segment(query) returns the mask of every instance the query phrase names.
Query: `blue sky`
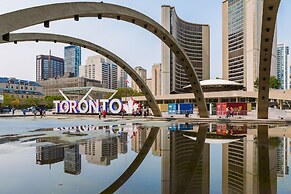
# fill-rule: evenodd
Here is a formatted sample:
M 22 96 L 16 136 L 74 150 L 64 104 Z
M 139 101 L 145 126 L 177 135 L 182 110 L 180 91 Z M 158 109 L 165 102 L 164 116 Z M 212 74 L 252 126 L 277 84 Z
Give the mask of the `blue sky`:
M 53 22 L 47 30 L 41 25 L 28 28 L 18 31 L 21 32 L 40 32 L 64 34 L 91 41 L 110 50 L 118 55 L 134 67 L 139 65 L 145 67 L 149 72 L 152 64 L 161 62 L 161 44 L 160 40 L 140 27 L 121 21 L 106 19 L 99 20 L 95 18 L 81 18 L 79 22 L 74 22 L 73 19 Z M 221 60 L 222 51 L 221 28 L 222 20 L 221 14 L 222 4 L 222 0 L 146 0 L 106 0 L 103 2 L 121 5 L 135 9 L 160 22 L 161 10 L 161 5 L 167 4 L 176 7 L 177 14 L 183 19 L 190 22 L 208 24 L 210 25 L 211 41 L 211 78 L 221 77 L 222 59 Z M 1 55 L 0 70 L 0 76 L 10 76 L 25 79 L 35 79 L 35 56 L 39 54 L 48 54 L 50 49 L 55 56 L 63 57 L 63 50 L 64 44 L 44 43 L 26 43 L 10 44 L 1 45 L 0 50 Z M 291 1 L 285 0 L 281 0 L 281 5 L 278 18 L 278 43 L 285 43 L 291 46 L 291 27 L 289 18 L 291 18 Z M 63 2 L 68 2 L 70 1 L 42 0 L 0 0 L 0 14 L 7 13 L 16 10 L 39 5 Z M 87 57 L 96 54 L 83 48 L 82 50 L 82 64 L 84 64 Z

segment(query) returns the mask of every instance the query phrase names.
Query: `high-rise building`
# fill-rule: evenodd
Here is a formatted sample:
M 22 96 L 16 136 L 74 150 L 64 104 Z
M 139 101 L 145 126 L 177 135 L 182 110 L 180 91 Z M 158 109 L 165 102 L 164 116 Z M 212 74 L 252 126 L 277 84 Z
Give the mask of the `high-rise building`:
M 171 7 L 167 5 L 163 5 L 161 19 L 162 17 L 162 26 L 172 34 L 177 40 L 183 48 L 190 60 L 197 74 L 199 81 L 211 78 L 210 77 L 210 29 L 209 25 L 198 24 L 187 22 L 178 17 L 174 7 Z M 162 47 L 161 80 L 161 94 L 166 95 L 172 93 L 182 93 L 184 92 L 183 88 L 190 84 L 187 76 L 181 64 L 181 61 L 179 61 L 169 47 L 162 42 Z
M 36 164 L 40 165 L 51 164 L 57 163 L 63 161 L 64 157 L 64 147 L 56 144 L 52 145 L 36 146 Z M 48 137 L 46 138 L 38 138 L 36 141 L 36 143 L 50 142 L 57 143 L 58 141 L 59 140 L 55 137 Z
M 138 66 L 134 68 L 134 69 L 145 83 L 146 83 L 147 77 L 147 70 L 141 67 L 142 66 Z M 136 81 L 132 80 L 132 89 L 136 91 L 141 92 L 140 88 L 139 87 L 135 82 Z
M 118 87 L 118 66 L 110 60 L 100 55 L 94 55 L 96 56 L 91 56 L 87 58 L 86 63 L 86 65 L 84 65 L 80 66 L 80 77 L 84 77 L 90 79 L 101 81 L 105 88 L 112 89 L 117 89 Z M 122 73 L 120 70 L 120 75 L 124 76 L 121 78 L 120 76 L 119 80 L 124 79 L 128 76 L 124 74 L 126 74 L 122 69 Z
M 50 55 L 37 55 L 36 58 L 36 81 L 45 80 L 49 79 L 50 78 L 55 78 L 62 77 L 64 74 L 64 59 Z
M 93 139 L 89 140 L 84 144 L 80 145 L 80 151 L 81 153 L 86 155 L 86 160 L 87 158 L 88 163 L 106 166 L 110 165 L 111 161 L 118 158 L 118 142 L 117 137 L 108 137 L 110 138 L 102 139 Z
M 65 68 L 64 72 L 67 73 L 73 73 L 75 77 L 79 77 L 79 67 L 81 64 L 81 47 L 72 45 L 70 46 L 66 46 L 64 49 L 64 64 Z
M 240 140 L 222 145 L 222 193 L 250 193 L 255 194 L 260 193 L 258 185 L 259 179 L 259 159 L 258 144 L 256 139 L 257 137 L 248 131 L 248 134 Z M 275 160 L 269 160 L 270 162 L 269 166 L 270 168 L 271 189 L 270 193 L 276 193 L 277 187 L 277 161 Z M 269 145 L 269 158 L 277 158 L 277 146 Z
M 140 129 L 139 129 L 137 133 L 132 137 L 131 142 L 131 147 L 132 151 L 136 152 L 137 154 L 140 151 L 145 142 L 146 138 L 146 129 L 142 128 Z
M 280 81 L 281 82 L 280 89 L 290 89 L 290 73 L 291 69 L 289 61 L 289 46 L 287 46 L 284 44 L 278 44 L 277 47 L 277 77 Z
M 152 67 L 152 81 L 151 92 L 152 90 L 153 95 L 161 95 L 161 65 L 160 63 L 158 64 L 154 64 Z
M 187 173 L 189 173 L 189 166 L 195 159 L 192 154 L 201 148 L 196 147 L 200 145 L 194 140 L 186 137 L 184 133 L 178 130 L 168 132 L 164 130 L 161 130 L 161 146 L 162 168 L 162 193 L 177 193 L 178 189 L 182 186 L 185 181 L 190 178 L 190 183 L 186 193 L 209 193 L 210 183 L 210 145 L 205 143 L 201 154 L 201 158 L 196 160 L 198 160 L 197 166 L 191 177 L 187 176 Z
M 287 175 L 289 175 L 290 161 L 290 139 L 285 137 L 282 137 L 278 139 L 280 139 L 280 143 L 278 147 L 277 154 L 278 161 L 277 164 L 277 176 L 280 177 L 284 177 Z
M 119 137 L 118 138 L 118 153 L 121 154 L 126 154 L 128 151 L 128 147 L 127 143 L 128 139 L 128 132 L 123 132 L 125 131 L 121 132 Z
M 72 175 L 77 175 L 81 173 L 81 156 L 79 153 L 79 145 L 77 144 L 73 145 L 70 145 L 65 147 L 64 150 L 64 169 L 65 173 L 74 174 Z
M 126 72 L 121 68 L 119 66 L 117 67 L 118 71 L 117 80 L 118 84 L 118 88 L 126 88 L 128 87 L 127 83 L 128 85 L 128 76 Z
M 223 67 L 222 71 L 223 75 L 223 79 L 233 81 L 244 84 L 248 92 L 254 90 L 254 83 L 259 75 L 260 46 L 261 38 L 263 3 L 265 1 L 259 0 L 223 0 L 222 13 L 223 14 L 222 18 L 222 61 Z M 272 56 L 271 75 L 276 76 L 277 58 L 276 48 L 277 42 L 277 33 L 275 29 L 275 34 L 273 44 Z
M 151 92 L 152 90 L 152 78 L 148 78 L 146 81 L 146 84 L 150 90 Z

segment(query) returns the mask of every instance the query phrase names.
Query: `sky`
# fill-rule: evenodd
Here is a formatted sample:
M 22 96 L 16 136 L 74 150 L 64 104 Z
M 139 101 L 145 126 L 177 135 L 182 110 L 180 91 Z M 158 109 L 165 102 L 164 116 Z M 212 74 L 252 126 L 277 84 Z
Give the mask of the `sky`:
M 50 28 L 44 28 L 42 24 L 17 31 L 18 32 L 33 32 L 56 33 L 71 36 L 93 42 L 115 53 L 133 67 L 142 66 L 148 70 L 148 77 L 151 77 L 151 66 L 155 63 L 161 63 L 161 41 L 152 34 L 138 26 L 125 22 L 106 18 L 99 20 L 96 18 L 80 18 L 80 22 L 76 22 L 72 19 L 51 22 Z M 222 0 L 124 0 L 103 0 L 103 2 L 121 5 L 134 9 L 150 17 L 160 23 L 161 19 L 161 5 L 169 5 L 174 6 L 179 17 L 193 23 L 210 24 L 210 64 L 211 78 L 222 77 Z M 23 42 L 17 44 L 9 43 L 0 45 L 0 77 L 14 77 L 24 79 L 35 80 L 35 67 L 36 55 L 43 54 L 48 54 L 50 49 L 53 56 L 64 57 L 64 48 L 65 44 L 57 43 L 58 44 L 41 42 L 37 43 L 33 42 Z M 281 4 L 278 17 L 278 43 L 284 43 L 291 46 L 291 27 L 290 23 L 291 13 L 291 0 L 281 0 Z M 47 4 L 66 2 L 78 2 L 74 0 L 0 0 L 0 15 L 20 9 Z M 86 49 L 82 48 L 82 64 L 85 64 L 86 58 L 96 54 Z

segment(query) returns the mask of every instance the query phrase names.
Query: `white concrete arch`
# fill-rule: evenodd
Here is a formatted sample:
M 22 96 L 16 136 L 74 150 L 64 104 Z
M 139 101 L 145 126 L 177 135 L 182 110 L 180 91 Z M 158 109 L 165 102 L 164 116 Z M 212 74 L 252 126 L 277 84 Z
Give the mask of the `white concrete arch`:
M 271 65 L 272 50 L 274 35 L 274 31 L 275 29 L 278 10 L 280 4 L 280 0 L 264 0 L 263 10 L 262 23 L 262 30 L 261 39 L 260 52 L 259 75 L 259 87 L 258 96 L 257 119 L 268 119 L 269 97 L 269 85 Z
M 73 18 L 77 21 L 81 17 L 97 17 L 100 19 L 103 17 L 108 18 L 112 18 L 129 22 L 142 27 L 146 29 L 159 38 L 168 46 L 169 46 L 178 59 L 180 60 L 189 80 L 193 90 L 198 108 L 200 117 L 208 118 L 209 117 L 203 92 L 196 74 L 189 58 L 177 41 L 170 33 L 159 24 L 150 18 L 143 14 L 134 10 L 124 7 L 112 4 L 91 2 L 72 2 L 70 3 L 65 3 L 46 5 L 20 10 L 5 14 L 0 15 L 0 34 L 3 40 L 9 41 L 9 33 L 27 27 L 43 23 L 45 27 L 49 27 L 51 21 Z
M 38 33 L 15 33 L 13 34 L 9 34 L 9 38 L 10 42 L 15 42 L 15 43 L 19 42 L 28 41 L 34 41 L 38 42 L 39 41 L 58 42 L 71 44 L 83 47 L 98 53 L 108 58 L 114 62 L 124 70 L 138 85 L 147 99 L 147 101 L 155 117 L 161 117 L 162 115 L 158 105 L 152 93 L 146 84 L 133 68 L 118 56 L 102 47 L 87 41 L 67 36 L 54 34 Z M 0 39 L 0 43 L 8 43 L 5 41 L 1 41 Z

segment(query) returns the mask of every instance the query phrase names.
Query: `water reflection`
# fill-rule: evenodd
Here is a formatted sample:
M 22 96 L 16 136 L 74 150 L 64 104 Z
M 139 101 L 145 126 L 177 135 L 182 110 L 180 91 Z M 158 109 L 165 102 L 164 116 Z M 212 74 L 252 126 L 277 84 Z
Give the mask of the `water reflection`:
M 81 172 L 81 154 L 79 154 L 79 145 L 75 144 L 67 146 L 64 149 L 64 172 L 70 174 L 75 175 L 79 175 Z
M 162 131 L 162 137 L 163 141 L 162 146 L 162 182 L 162 193 L 209 193 L 210 152 L 210 148 L 209 144 L 205 144 L 206 135 L 208 127 L 208 125 L 202 125 L 199 125 L 198 132 L 194 132 L 176 131 L 170 131 L 169 136 L 167 131 Z M 191 139 L 187 136 L 196 137 L 198 138 L 195 140 Z
M 108 187 L 103 191 L 100 193 L 113 193 L 119 189 L 132 175 L 137 169 L 143 161 L 148 153 L 153 144 L 160 129 L 159 127 L 155 127 L 151 128 L 150 132 L 142 147 L 140 151 L 136 157 L 130 165 L 120 177 Z
M 55 137 L 50 137 L 46 138 L 38 138 L 36 139 L 36 143 L 50 142 L 51 143 L 57 143 L 57 144 L 41 146 L 37 146 L 36 149 L 36 164 L 42 165 L 46 165 L 49 164 L 51 169 L 51 164 L 57 163 L 63 161 L 64 157 L 64 146 L 59 144 L 59 138 Z
M 122 155 L 128 155 L 133 154 L 134 158 L 127 163 L 119 174 L 107 175 L 112 182 L 102 184 L 97 191 L 92 186 L 91 191 L 97 192 L 112 193 L 123 187 L 127 187 L 127 181 L 135 179 L 136 170 L 146 174 L 149 167 L 160 165 L 160 172 L 155 172 L 150 176 L 154 177 L 160 174 L 160 181 L 151 183 L 155 187 L 159 187 L 161 192 L 165 194 L 178 193 L 210 193 L 211 171 L 213 167 L 210 161 L 221 160 L 222 167 L 219 193 L 277 193 L 280 189 L 277 180 L 283 179 L 289 176 L 290 154 L 290 139 L 284 136 L 278 137 L 278 127 L 265 125 L 257 126 L 252 125 L 223 123 L 215 124 L 177 123 L 169 123 L 169 128 L 147 127 L 139 123 L 120 125 L 94 126 L 93 125 L 63 128 L 41 129 L 33 132 L 46 132 L 54 134 L 59 131 L 64 136 L 63 132 L 80 133 L 101 131 L 103 135 L 97 137 L 89 135 L 84 139 L 73 142 L 65 141 L 61 136 L 49 137 L 34 137 L 42 134 L 31 134 L 31 138 L 27 140 L 20 139 L 29 135 L 11 135 L 1 136 L 3 143 L 20 140 L 24 142 L 35 141 L 36 145 L 35 154 L 36 165 L 48 165 L 49 169 L 54 164 L 63 162 L 63 173 L 74 175 L 70 177 L 78 177 L 83 176 L 82 167 L 88 163 L 93 164 L 90 168 L 113 165 L 118 166 L 118 162 L 112 162 L 120 159 Z M 221 153 L 216 153 L 212 156 L 210 151 L 212 146 L 221 146 Z M 134 191 L 148 190 L 144 185 Z M 150 162 L 149 166 L 140 165 L 144 162 Z M 291 191 L 285 188 L 285 192 Z M 143 160 L 147 157 L 147 161 Z M 160 164 L 154 163 L 158 161 Z

